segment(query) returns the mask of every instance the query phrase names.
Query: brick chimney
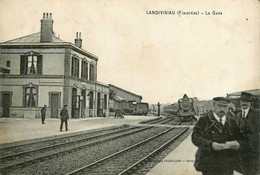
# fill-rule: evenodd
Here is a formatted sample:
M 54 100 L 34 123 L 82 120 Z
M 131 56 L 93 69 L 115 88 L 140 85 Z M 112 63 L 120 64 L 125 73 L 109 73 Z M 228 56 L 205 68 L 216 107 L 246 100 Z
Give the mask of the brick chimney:
M 53 28 L 53 26 L 52 13 L 43 13 L 43 19 L 41 21 L 41 31 L 40 42 L 52 42 Z
M 82 47 L 82 41 L 81 36 L 81 32 L 76 32 L 76 34 L 75 45 L 80 48 Z

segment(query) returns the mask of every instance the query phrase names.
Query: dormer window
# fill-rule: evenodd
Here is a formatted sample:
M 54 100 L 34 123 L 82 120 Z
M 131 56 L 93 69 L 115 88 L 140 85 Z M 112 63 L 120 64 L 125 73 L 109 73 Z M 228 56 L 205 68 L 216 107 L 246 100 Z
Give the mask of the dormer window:
M 42 55 L 38 55 L 40 54 L 33 52 L 28 53 L 30 54 L 21 55 L 20 64 L 20 74 L 23 75 L 41 74 L 40 75 L 42 74 Z

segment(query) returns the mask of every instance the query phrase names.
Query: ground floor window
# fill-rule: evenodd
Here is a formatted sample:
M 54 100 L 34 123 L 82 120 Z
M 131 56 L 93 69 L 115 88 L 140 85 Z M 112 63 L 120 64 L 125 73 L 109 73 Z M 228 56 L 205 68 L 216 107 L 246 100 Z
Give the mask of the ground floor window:
M 25 107 L 36 107 L 37 105 L 37 87 L 31 84 L 29 85 L 24 87 L 25 91 L 25 96 L 24 94 L 25 100 Z

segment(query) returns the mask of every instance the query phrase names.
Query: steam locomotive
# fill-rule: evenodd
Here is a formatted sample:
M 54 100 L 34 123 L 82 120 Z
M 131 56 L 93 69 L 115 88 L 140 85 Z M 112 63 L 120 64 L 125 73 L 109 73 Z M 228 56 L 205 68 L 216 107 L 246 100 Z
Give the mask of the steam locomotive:
M 178 110 L 177 115 L 180 117 L 181 121 L 192 121 L 192 120 L 194 117 L 195 116 L 195 112 L 194 107 L 193 100 L 192 98 L 188 98 L 188 97 L 185 93 L 183 97 L 184 98 L 179 99 L 178 102 Z
M 164 107 L 164 112 L 170 114 L 177 115 L 180 119 L 180 121 L 192 121 L 195 115 L 195 111 L 193 101 L 193 99 L 188 97 L 185 93 L 183 97 L 184 98 L 179 99 L 178 102 L 168 106 Z

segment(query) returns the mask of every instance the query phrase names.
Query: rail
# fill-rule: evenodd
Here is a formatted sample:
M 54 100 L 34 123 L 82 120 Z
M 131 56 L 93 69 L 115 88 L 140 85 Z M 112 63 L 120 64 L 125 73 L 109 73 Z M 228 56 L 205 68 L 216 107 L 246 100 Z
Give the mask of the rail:
M 92 163 L 77 169 L 73 171 L 68 173 L 67 175 L 73 175 L 92 167 L 102 162 L 109 160 L 109 159 L 127 151 L 142 145 L 149 141 L 161 136 L 174 129 L 174 127 L 172 127 L 156 135 L 146 139 L 146 140 L 140 142 L 136 144 L 119 151 L 108 156 L 96 161 Z M 184 129 L 186 130 L 184 131 L 186 131 L 188 127 Z
M 150 127 L 140 128 L 140 129 L 118 135 L 98 141 L 92 143 L 88 143 L 84 145 L 78 146 L 54 153 L 46 155 L 32 159 L 21 162 L 20 162 L 13 164 L 5 166 L 0 168 L 0 172 L 3 172 L 14 167 L 22 166 L 23 165 L 32 163 L 38 161 L 55 156 L 59 154 L 65 153 L 68 152 L 89 146 L 91 146 L 105 142 L 111 140 L 115 139 L 128 135 L 143 131 L 152 128 L 152 126 Z M 134 129 L 132 128 L 127 128 L 130 129 Z M 101 136 L 97 136 L 95 137 L 99 137 Z M 134 127 L 137 128 L 139 127 Z M 106 133 L 105 135 L 107 135 Z

